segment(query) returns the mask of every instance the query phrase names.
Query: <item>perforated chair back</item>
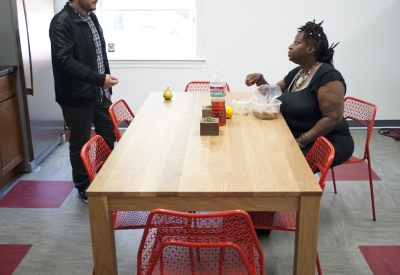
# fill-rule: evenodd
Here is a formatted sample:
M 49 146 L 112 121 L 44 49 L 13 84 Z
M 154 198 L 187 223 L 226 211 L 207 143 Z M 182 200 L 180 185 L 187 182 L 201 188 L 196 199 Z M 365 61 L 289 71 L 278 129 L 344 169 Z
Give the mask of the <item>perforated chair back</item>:
M 105 162 L 111 153 L 110 149 L 104 140 L 100 135 L 96 135 L 89 140 L 82 148 L 80 154 L 82 161 L 89 178 L 90 182 L 92 182 L 96 176 L 97 172 L 102 166 Z
M 210 81 L 194 81 L 190 82 L 186 85 L 185 92 L 210 92 Z M 226 89 L 229 93 L 230 92 L 230 88 L 227 82 L 226 85 Z
M 108 110 L 112 120 L 116 137 L 117 143 L 121 138 L 121 134 L 119 130 L 119 126 L 123 123 L 125 122 L 129 125 L 134 118 L 135 117 L 133 113 L 127 104 L 122 98 L 111 105 Z
M 376 105 L 372 103 L 353 97 L 349 96 L 344 99 L 344 118 L 353 120 L 367 127 L 366 139 L 365 144 L 364 155 L 360 158 L 353 156 L 348 160 L 340 165 L 343 165 L 367 161 L 370 185 L 371 200 L 372 212 L 374 221 L 376 220 L 376 216 L 374 200 L 374 194 L 372 176 L 372 172 L 370 156 L 369 145 L 375 120 L 377 109 Z M 334 168 L 331 168 L 334 188 L 334 193 L 337 193 L 336 181 L 335 179 Z
M 376 115 L 377 108 L 375 104 L 353 97 L 349 96 L 344 99 L 344 116 L 346 119 L 350 119 L 358 122 L 367 127 L 367 131 L 365 147 L 364 153 L 363 160 L 367 159 L 369 154 L 369 145 L 372 134 L 372 132 Z
M 217 213 L 195 214 L 156 209 L 150 213 L 139 249 L 137 266 L 138 270 L 137 274 L 143 275 L 158 274 L 229 274 L 233 275 L 242 274 L 264 274 L 264 264 L 263 253 L 250 219 L 246 212 L 239 210 L 226 211 Z
M 335 152 L 334 148 L 330 142 L 324 137 L 319 137 L 314 143 L 312 147 L 306 156 L 306 159 L 312 171 L 315 173 L 317 169 L 322 173 L 319 180 L 319 184 L 322 190 L 324 191 L 326 184 L 326 176 L 329 170 L 331 165 L 334 158 Z

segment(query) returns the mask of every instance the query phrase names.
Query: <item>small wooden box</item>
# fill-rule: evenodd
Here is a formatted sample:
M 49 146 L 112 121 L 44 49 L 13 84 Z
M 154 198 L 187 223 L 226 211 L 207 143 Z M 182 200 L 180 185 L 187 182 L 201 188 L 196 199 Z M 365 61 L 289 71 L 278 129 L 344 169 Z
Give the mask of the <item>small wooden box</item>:
M 203 105 L 202 108 L 202 118 L 211 117 L 211 105 Z
M 219 136 L 219 120 L 218 118 L 204 117 L 200 119 L 200 135 L 203 136 Z

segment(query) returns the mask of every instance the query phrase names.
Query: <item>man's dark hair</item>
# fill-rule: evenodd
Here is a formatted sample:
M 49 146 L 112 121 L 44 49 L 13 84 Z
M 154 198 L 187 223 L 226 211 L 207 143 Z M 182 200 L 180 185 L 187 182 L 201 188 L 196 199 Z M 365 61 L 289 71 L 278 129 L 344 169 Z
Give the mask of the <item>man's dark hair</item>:
M 332 64 L 333 66 L 333 61 L 334 49 L 339 43 L 333 44 L 329 47 L 328 39 L 321 26 L 323 22 L 317 23 L 316 24 L 314 19 L 313 22 L 309 21 L 305 25 L 298 28 L 299 32 L 304 32 L 304 38 L 307 42 L 307 44 L 312 43 L 316 48 L 316 55 L 317 61 Z

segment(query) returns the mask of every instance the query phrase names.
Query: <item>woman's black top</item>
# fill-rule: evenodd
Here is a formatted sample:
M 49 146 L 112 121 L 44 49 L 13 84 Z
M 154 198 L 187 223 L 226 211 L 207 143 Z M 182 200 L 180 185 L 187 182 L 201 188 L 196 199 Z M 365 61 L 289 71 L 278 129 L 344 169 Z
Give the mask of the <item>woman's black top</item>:
M 346 91 L 346 84 L 341 74 L 331 64 L 323 63 L 317 70 L 307 87 L 296 92 L 292 92 L 288 91 L 289 86 L 300 69 L 300 66 L 290 71 L 284 79 L 286 88 L 282 95 L 278 98 L 282 103 L 280 110 L 287 124 L 295 138 L 308 131 L 322 118 L 322 114 L 320 110 L 317 96 L 317 92 L 320 87 L 331 81 L 341 81 L 344 85 Z M 324 136 L 332 143 L 335 150 L 335 156 L 332 167 L 338 165 L 344 162 L 350 158 L 354 149 L 354 143 L 350 133 L 347 121 L 343 118 L 341 122 L 330 132 Z M 304 156 L 310 150 L 313 142 L 306 147 L 302 149 Z

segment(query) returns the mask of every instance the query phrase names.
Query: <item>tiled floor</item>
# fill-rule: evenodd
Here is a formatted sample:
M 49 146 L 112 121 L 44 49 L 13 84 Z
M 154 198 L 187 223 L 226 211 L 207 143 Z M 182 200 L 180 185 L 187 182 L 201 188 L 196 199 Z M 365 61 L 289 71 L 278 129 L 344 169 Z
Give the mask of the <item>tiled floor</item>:
M 91 274 L 93 266 L 87 205 L 80 201 L 71 181 L 71 172 L 68 153 L 68 142 L 57 147 L 40 165 L 40 171 L 26 174 L 20 174 L 4 188 L 0 192 L 0 275 L 18 274 Z M 322 199 L 318 249 L 324 274 L 369 274 L 380 275 L 396 273 L 383 273 L 385 269 L 400 273 L 400 263 L 390 256 L 396 255 L 400 241 L 400 170 L 400 143 L 378 134 L 376 130 L 371 141 L 372 168 L 376 173 L 374 179 L 377 221 L 372 221 L 371 206 L 366 164 L 359 166 L 352 164 L 335 168 L 335 173 L 338 183 L 338 194 L 333 193 L 332 183 L 328 182 Z M 293 266 L 294 233 L 273 231 L 269 237 L 263 236 L 260 240 L 265 254 L 266 274 L 290 274 Z M 119 274 L 136 274 L 136 257 L 142 230 L 121 230 L 115 232 Z M 355 153 L 358 157 L 363 151 L 365 130 L 351 130 L 357 144 Z M 379 261 L 386 261 L 384 265 L 378 265 Z

